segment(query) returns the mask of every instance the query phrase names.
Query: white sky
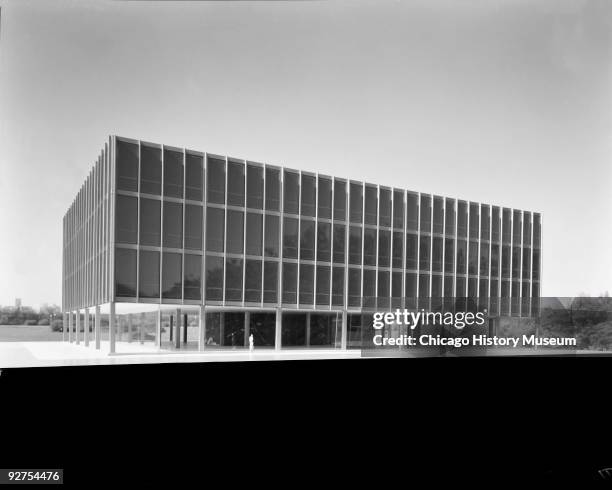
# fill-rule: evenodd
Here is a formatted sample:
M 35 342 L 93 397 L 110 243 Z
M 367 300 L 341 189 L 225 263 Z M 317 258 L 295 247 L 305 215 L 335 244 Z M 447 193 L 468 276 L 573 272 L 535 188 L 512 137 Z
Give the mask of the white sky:
M 61 219 L 110 133 L 443 195 L 542 212 L 543 218 L 543 296 L 572 296 L 581 292 L 596 295 L 612 288 L 612 1 L 463 1 L 165 2 L 0 1 L 0 305 L 13 304 L 15 296 L 32 305 L 61 301 Z

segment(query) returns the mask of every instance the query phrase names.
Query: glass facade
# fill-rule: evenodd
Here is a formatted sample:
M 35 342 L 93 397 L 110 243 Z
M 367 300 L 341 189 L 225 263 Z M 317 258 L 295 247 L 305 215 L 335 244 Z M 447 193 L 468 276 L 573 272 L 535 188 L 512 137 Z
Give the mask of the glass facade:
M 531 298 L 539 298 L 541 257 L 541 218 L 539 214 L 401 190 L 142 142 L 112 138 L 64 219 L 64 303 L 66 309 L 98 304 L 121 298 L 133 301 L 205 304 L 220 306 L 255 306 L 337 311 L 370 308 L 414 308 L 430 297 L 488 297 L 493 312 L 525 316 L 531 313 Z M 315 334 L 296 319 L 296 326 L 282 331 L 290 344 L 308 343 L 308 331 L 320 346 L 326 344 L 331 323 L 319 317 Z M 244 325 L 235 331 L 246 331 Z

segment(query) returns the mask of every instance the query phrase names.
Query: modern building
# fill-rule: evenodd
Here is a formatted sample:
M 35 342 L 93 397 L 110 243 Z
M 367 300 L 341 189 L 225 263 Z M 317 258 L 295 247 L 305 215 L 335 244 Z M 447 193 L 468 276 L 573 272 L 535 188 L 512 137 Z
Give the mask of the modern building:
M 158 347 L 201 349 L 246 346 L 252 333 L 255 347 L 327 346 L 333 348 L 360 347 L 374 311 L 400 308 L 453 309 L 458 303 L 488 310 L 490 317 L 538 315 L 541 261 L 541 216 L 537 213 L 426 194 L 180 148 L 111 136 L 63 220 L 63 307 L 68 341 L 89 343 L 90 309 L 94 312 L 93 341 L 98 348 L 103 340 L 112 354 L 118 341 L 154 342 Z M 80 333 L 82 321 L 89 326 Z M 105 331 L 102 318 L 109 322 Z M 131 326 L 138 321 L 137 333 Z

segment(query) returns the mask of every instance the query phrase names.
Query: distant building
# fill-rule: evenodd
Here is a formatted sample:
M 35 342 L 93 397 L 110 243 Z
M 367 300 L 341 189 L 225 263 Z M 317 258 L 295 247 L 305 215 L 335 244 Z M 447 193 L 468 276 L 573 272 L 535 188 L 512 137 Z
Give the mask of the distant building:
M 15 301 L 15 307 L 16 309 L 20 309 L 22 305 L 22 301 L 21 298 L 16 298 Z
M 458 299 L 489 311 L 489 317 L 537 315 L 540 295 L 541 217 L 538 213 L 444 197 L 112 136 L 65 216 L 63 224 L 63 307 L 73 325 L 84 309 L 106 307 L 113 326 L 115 312 L 157 312 L 155 344 L 175 348 L 220 346 L 245 347 L 252 332 L 256 347 L 359 347 L 374 310 L 456 308 Z M 186 326 L 189 314 L 199 317 L 198 335 L 188 339 Z M 169 336 L 162 337 L 163 313 L 171 315 Z M 114 352 L 116 337 L 114 327 L 109 332 L 110 352 Z M 173 318 L 177 334 L 172 338 Z

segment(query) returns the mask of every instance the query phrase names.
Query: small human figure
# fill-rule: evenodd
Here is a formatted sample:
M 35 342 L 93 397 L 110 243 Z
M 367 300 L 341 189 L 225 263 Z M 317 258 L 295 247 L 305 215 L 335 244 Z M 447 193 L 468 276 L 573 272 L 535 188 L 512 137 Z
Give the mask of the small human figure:
M 249 350 L 252 351 L 253 351 L 254 347 L 254 338 L 252 332 L 249 336 Z

